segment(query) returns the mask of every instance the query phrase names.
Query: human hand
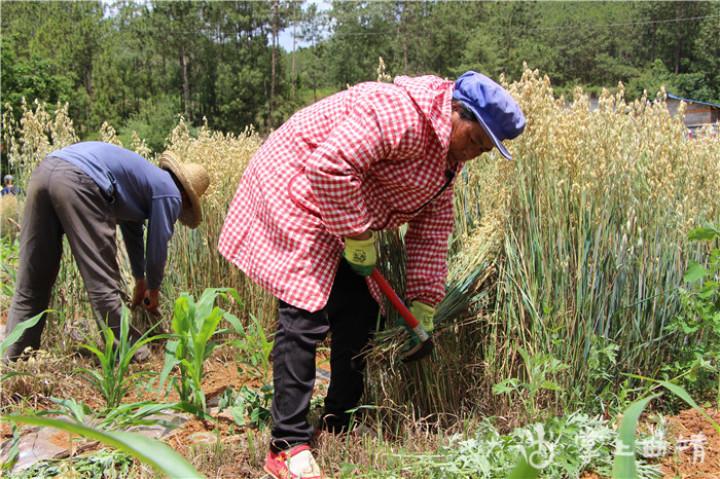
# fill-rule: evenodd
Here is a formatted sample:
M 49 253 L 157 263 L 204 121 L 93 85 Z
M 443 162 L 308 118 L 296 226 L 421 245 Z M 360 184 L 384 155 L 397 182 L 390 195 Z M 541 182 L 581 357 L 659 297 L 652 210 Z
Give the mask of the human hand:
M 375 267 L 377 262 L 377 255 L 375 245 L 375 235 L 370 231 L 356 237 L 349 237 L 345 238 L 345 248 L 343 254 L 345 259 L 354 271 L 362 276 L 369 276 Z
M 144 299 L 144 306 L 147 311 L 154 315 L 159 315 L 159 289 L 150 289 L 146 291 Z
M 413 315 L 420 323 L 425 331 L 428 333 L 432 332 L 434 328 L 434 324 L 435 308 L 425 303 L 418 301 L 412 301 L 409 309 Z
M 135 279 L 135 284 L 133 292 L 132 299 L 131 307 L 136 308 L 134 307 L 140 306 L 143 302 L 144 297 L 145 299 L 146 287 L 146 282 L 144 277 Z

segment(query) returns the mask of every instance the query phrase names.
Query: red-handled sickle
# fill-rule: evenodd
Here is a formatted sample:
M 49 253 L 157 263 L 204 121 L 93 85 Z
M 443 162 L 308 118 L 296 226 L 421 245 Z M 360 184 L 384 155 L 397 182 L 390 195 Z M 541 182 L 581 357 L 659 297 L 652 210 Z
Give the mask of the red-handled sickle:
M 392 287 L 379 270 L 376 267 L 371 274 L 371 278 L 376 282 L 383 293 L 388 299 L 403 319 L 408 329 L 411 333 L 411 341 L 401 354 L 403 361 L 407 362 L 418 360 L 430 354 L 433 348 L 433 344 L 432 339 L 419 322 L 413 315 L 396 293 Z

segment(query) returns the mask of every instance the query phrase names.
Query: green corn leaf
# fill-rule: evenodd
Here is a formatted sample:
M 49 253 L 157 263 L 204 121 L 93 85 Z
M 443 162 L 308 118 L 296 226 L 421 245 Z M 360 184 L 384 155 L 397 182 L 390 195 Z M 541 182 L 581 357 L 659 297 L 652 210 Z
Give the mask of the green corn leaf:
M 616 440 L 615 458 L 613 464 L 612 475 L 613 479 L 637 479 L 637 467 L 635 457 L 635 434 L 639 418 L 648 403 L 659 396 L 659 394 L 641 399 L 631 404 L 624 412 Z
M 226 311 L 223 314 L 224 319 L 228 321 L 233 328 L 236 333 L 243 335 L 245 334 L 245 329 L 242 324 L 239 318 L 235 315 Z
M 697 411 L 712 424 L 713 428 L 720 434 L 720 424 L 714 421 L 712 417 L 707 414 L 692 398 L 685 389 L 678 385 L 665 381 L 656 381 L 661 385 L 680 398 Z
M 33 416 L 19 416 L 12 415 L 3 417 L 7 422 L 51 427 L 82 436 L 89 439 L 97 441 L 120 450 L 131 455 L 140 461 L 150 466 L 161 474 L 171 478 L 202 479 L 202 475 L 178 453 L 162 442 L 151 439 L 139 434 L 122 431 L 105 431 L 88 427 L 82 424 L 72 423 L 56 419 Z
M 158 389 L 162 390 L 172 370 L 179 362 L 174 355 L 177 347 L 178 341 L 173 341 L 166 344 L 166 349 L 165 360 L 163 368 L 159 376 Z
M 218 295 L 222 293 L 223 289 L 221 288 L 206 288 L 203 292 L 200 298 L 196 304 L 195 317 L 204 318 L 212 314 L 214 304 Z
M 4 356 L 7 349 L 13 344 L 20 339 L 24 331 L 35 326 L 45 314 L 53 310 L 47 310 L 27 320 L 23 321 L 16 325 L 14 329 L 6 337 L 0 344 L 0 356 Z

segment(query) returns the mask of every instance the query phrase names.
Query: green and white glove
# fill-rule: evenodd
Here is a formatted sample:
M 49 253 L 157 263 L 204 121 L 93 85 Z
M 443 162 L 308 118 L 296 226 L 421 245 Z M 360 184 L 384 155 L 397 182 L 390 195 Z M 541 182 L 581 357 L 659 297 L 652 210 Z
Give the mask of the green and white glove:
M 377 263 L 377 255 L 375 245 L 375 235 L 372 231 L 370 238 L 362 240 L 358 240 L 350 238 L 344 238 L 345 248 L 343 254 L 345 259 L 356 273 L 362 276 L 370 276 Z
M 409 308 L 414 317 L 419 321 L 425 331 L 428 333 L 432 332 L 434 328 L 434 324 L 435 308 L 425 303 L 418 301 L 412 301 Z

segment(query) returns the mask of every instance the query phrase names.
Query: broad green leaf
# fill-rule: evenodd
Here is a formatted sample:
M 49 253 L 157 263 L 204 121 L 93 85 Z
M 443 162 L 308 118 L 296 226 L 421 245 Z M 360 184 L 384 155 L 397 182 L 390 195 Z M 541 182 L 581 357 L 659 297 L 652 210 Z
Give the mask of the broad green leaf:
M 707 275 L 707 269 L 695 262 L 690 264 L 684 277 L 684 281 L 689 283 L 697 281 L 703 278 Z
M 239 318 L 235 315 L 229 312 L 225 311 L 223 314 L 224 319 L 228 321 L 234 329 L 236 333 L 243 335 L 245 334 L 245 329 L 242 324 Z
M 613 479 L 637 479 L 637 467 L 635 457 L 635 434 L 639 418 L 648 403 L 659 396 L 659 394 L 641 399 L 631 404 L 625 411 L 623 415 L 616 439 L 615 460 L 614 458 L 612 474 Z
M 172 370 L 179 362 L 172 354 L 166 352 L 165 358 L 165 362 L 162 370 L 159 377 L 158 387 L 159 391 L 163 389 L 166 381 Z
M 554 382 L 549 380 L 543 380 L 541 384 L 541 388 L 547 390 L 560 392 L 564 390 L 561 386 Z
M 688 237 L 691 240 L 711 240 L 720 235 L 720 231 L 710 227 L 699 227 L 694 229 L 689 232 Z
M 538 477 L 539 471 L 528 463 L 527 459 L 524 455 L 520 455 L 519 459 L 515 466 L 508 476 L 508 479 L 534 479 Z M 529 455 L 533 454 L 533 451 L 529 451 Z
M 210 315 L 217 297 L 224 289 L 218 288 L 206 288 L 203 292 L 200 298 L 197 302 L 195 311 L 196 317 L 203 318 Z
M 692 398 L 685 389 L 678 385 L 665 381 L 657 381 L 657 382 L 687 403 L 689 405 L 700 413 L 705 418 L 709 421 L 715 430 L 720 434 L 720 424 L 714 421 L 712 417 L 707 414 L 704 409 L 700 408 L 699 406 Z
M 19 416 L 11 415 L 2 417 L 8 422 L 51 427 L 79 435 L 118 449 L 131 455 L 140 461 L 152 467 L 157 471 L 171 478 L 184 478 L 191 479 L 204 477 L 179 454 L 164 443 L 151 439 L 139 434 L 122 431 L 105 431 L 88 427 L 84 425 L 55 419 L 32 416 Z
M 21 338 L 24 331 L 35 326 L 45 314 L 53 310 L 47 310 L 27 320 L 23 321 L 16 325 L 14 329 L 10 332 L 0 344 L 0 356 L 4 356 L 7 349 L 13 344 Z
M 519 381 L 515 378 L 508 378 L 494 385 L 492 389 L 493 394 L 498 395 L 508 393 L 514 391 L 517 387 Z

